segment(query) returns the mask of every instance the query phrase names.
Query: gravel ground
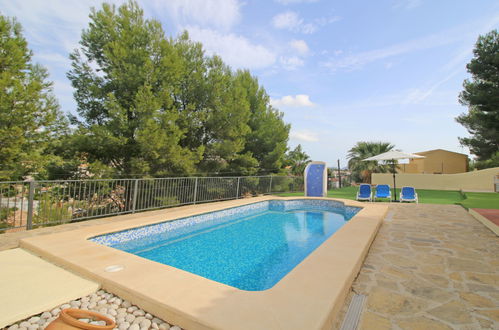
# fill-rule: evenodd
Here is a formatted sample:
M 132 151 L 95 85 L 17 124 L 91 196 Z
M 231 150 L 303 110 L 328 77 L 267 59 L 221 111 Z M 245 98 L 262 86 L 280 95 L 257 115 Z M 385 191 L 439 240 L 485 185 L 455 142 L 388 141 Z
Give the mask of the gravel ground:
M 98 312 L 112 319 L 116 322 L 116 329 L 123 330 L 144 330 L 148 329 L 173 330 L 181 330 L 180 326 L 172 325 L 150 314 L 129 302 L 103 290 L 97 292 L 92 294 L 59 306 L 55 308 L 14 324 L 6 328 L 10 330 L 30 330 L 45 329 L 51 322 L 57 318 L 61 310 L 68 308 L 76 308 Z M 79 319 L 81 321 L 97 325 L 105 325 L 105 321 L 94 321 L 90 319 Z

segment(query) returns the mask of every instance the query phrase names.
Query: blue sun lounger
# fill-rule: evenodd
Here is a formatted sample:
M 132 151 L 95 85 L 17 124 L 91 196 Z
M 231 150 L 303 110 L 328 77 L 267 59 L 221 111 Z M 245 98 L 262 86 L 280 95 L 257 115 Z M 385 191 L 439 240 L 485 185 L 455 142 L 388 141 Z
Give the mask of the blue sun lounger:
M 400 202 L 414 202 L 418 203 L 418 196 L 414 187 L 404 187 L 401 189 L 400 196 Z
M 368 184 L 361 184 L 359 187 L 359 191 L 358 191 L 356 199 L 359 201 L 365 200 L 370 201 L 372 200 L 371 195 L 371 186 Z
M 388 185 L 377 185 L 375 191 L 374 197 L 374 201 L 376 201 L 376 199 L 382 198 L 386 198 L 391 199 L 391 193 L 390 186 Z

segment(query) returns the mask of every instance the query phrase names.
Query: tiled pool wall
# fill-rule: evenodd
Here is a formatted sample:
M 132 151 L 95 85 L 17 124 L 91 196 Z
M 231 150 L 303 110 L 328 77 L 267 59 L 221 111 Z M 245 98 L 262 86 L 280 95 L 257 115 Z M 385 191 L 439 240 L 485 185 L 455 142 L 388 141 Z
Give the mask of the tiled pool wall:
M 151 240 L 149 243 L 171 238 L 174 236 L 179 236 L 199 231 L 212 226 L 229 222 L 239 218 L 266 211 L 288 211 L 308 209 L 328 211 L 342 214 L 346 220 L 350 219 L 362 208 L 350 206 L 345 206 L 342 202 L 330 200 L 312 199 L 297 199 L 295 200 L 271 200 L 244 205 L 178 219 L 170 220 L 164 222 L 97 236 L 91 238 L 88 240 L 104 245 L 119 248 L 121 244 L 136 240 L 141 240 L 140 244 L 144 244 L 144 239 Z M 129 243 L 127 247 L 133 247 Z

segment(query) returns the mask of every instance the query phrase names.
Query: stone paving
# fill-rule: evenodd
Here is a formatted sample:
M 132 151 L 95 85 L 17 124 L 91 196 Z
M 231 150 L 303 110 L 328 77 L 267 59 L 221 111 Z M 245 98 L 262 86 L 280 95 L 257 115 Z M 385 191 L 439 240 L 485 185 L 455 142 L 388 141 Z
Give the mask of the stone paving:
M 363 265 L 336 325 L 336 330 L 340 327 L 343 316 L 353 293 L 362 294 L 367 296 L 360 322 L 359 329 L 435 329 L 499 329 L 499 238 L 459 206 L 452 205 L 408 204 L 392 204 Z

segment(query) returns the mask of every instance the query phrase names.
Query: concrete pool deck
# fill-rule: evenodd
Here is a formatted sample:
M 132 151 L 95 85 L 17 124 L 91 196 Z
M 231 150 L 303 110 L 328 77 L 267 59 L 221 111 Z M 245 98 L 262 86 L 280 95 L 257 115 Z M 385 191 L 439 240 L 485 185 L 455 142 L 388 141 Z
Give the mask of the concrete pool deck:
M 21 249 L 17 248 L 0 252 L 0 307 L 0 328 L 46 310 L 63 303 L 97 291 L 99 287 L 97 283 L 84 279 L 37 257 Z
M 86 240 L 90 237 L 102 234 L 188 216 L 271 199 L 289 200 L 302 198 L 291 197 L 287 198 L 267 196 L 255 198 L 220 202 L 121 216 L 121 220 L 83 227 L 69 231 L 21 239 L 21 247 L 30 250 L 48 260 L 101 284 L 103 288 L 133 302 L 153 314 L 188 329 L 253 329 L 257 328 L 272 329 L 330 329 L 334 320 L 374 238 L 388 208 L 385 204 L 370 204 L 344 200 L 347 205 L 364 207 L 360 212 L 304 260 L 270 290 L 250 292 L 236 289 L 169 266 L 161 264 Z M 122 265 L 124 269 L 118 272 L 105 272 L 105 268 L 112 265 Z

